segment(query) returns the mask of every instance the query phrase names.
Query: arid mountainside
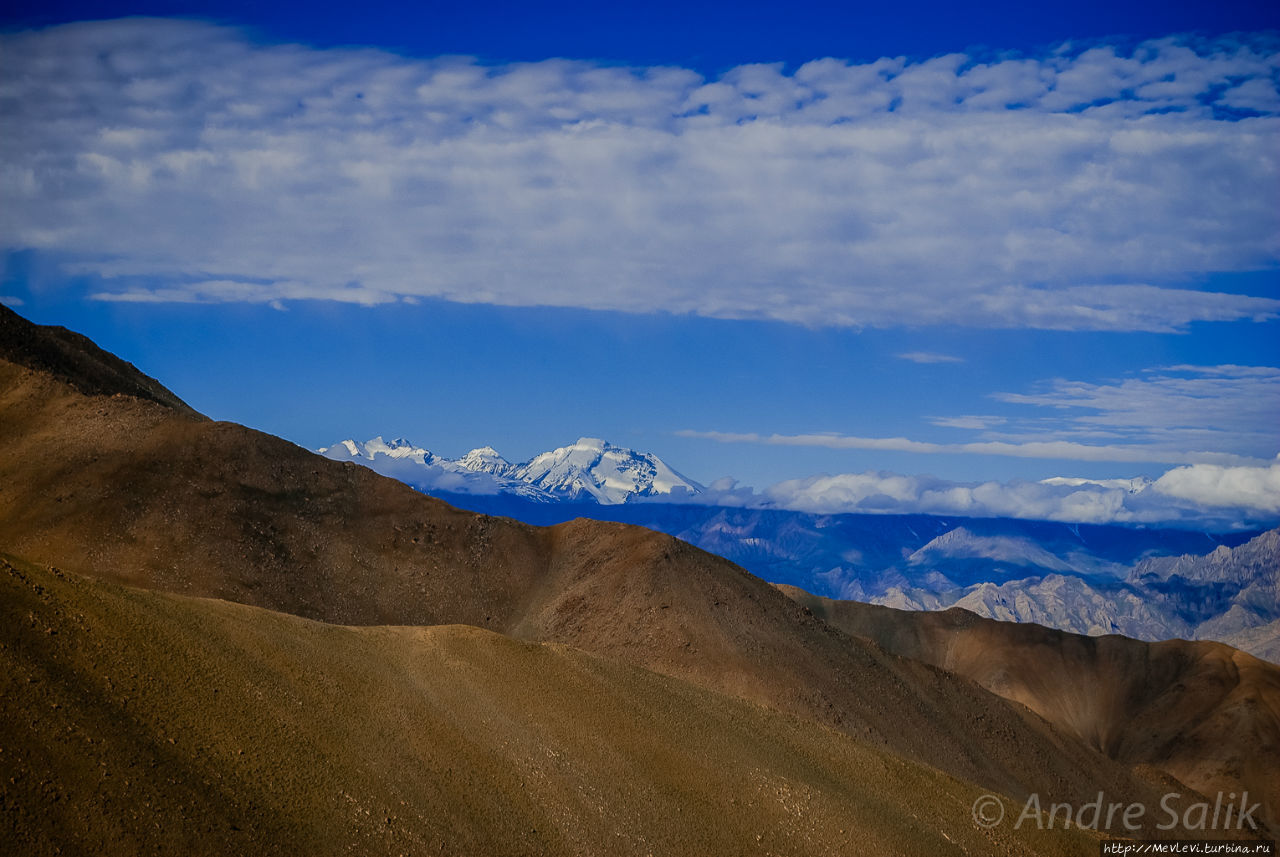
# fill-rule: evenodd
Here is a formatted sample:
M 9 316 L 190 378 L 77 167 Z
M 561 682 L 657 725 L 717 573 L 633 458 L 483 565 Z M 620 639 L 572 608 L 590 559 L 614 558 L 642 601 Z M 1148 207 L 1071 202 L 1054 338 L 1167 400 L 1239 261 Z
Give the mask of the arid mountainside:
M 1 334 L 15 329 L 38 350 L 45 336 L 80 347 L 54 361 L 0 359 L 0 551 L 32 564 L 170 593 L 220 599 L 338 625 L 472 625 L 518 640 L 568 645 L 616 664 L 636 666 L 834 729 L 866 744 L 1018 800 L 1030 793 L 1080 805 L 1104 791 L 1109 800 L 1155 805 L 1170 786 L 1158 773 L 1113 761 L 1031 711 L 937 667 L 892 653 L 843 631 L 731 563 L 667 536 L 632 526 L 580 520 L 545 529 L 463 512 L 355 465 L 332 462 L 276 437 L 194 414 L 159 384 L 67 332 L 36 327 L 0 308 Z M 76 377 L 81 365 L 119 368 L 95 387 Z M 316 671 L 311 678 L 344 700 L 352 691 Z M 466 767 L 479 783 L 504 767 L 497 761 L 490 767 Z M 1216 760 L 1219 747 L 1192 747 L 1188 752 Z M 251 707 L 270 694 L 264 684 L 259 695 L 239 697 Z M 441 630 L 467 640 L 491 638 Z M 334 748 L 315 744 L 310 751 L 323 755 Z M 206 678 L 194 671 L 195 694 Z
M 390 854 L 503 855 L 930 854 L 1094 855 L 1098 846 L 1094 833 L 1003 825 L 989 831 L 972 824 L 970 807 L 983 790 L 830 729 L 569 647 L 522 642 L 466 625 L 422 628 L 336 626 L 222 601 L 135 590 L 70 574 L 0 561 L 0 838 L 9 854 Z
M 829 623 L 853 635 L 868 638 L 890 652 L 929 663 L 971 679 L 1006 698 L 1027 706 L 1066 732 L 1122 763 L 1155 767 L 1207 794 L 1247 790 L 1274 813 L 1280 802 L 1280 667 L 1218 642 L 1172 640 L 1152 644 L 1114 635 L 1087 637 L 1029 624 L 1008 623 L 982 618 L 959 608 L 938 612 L 910 612 L 856 602 L 823 599 L 791 587 L 779 588 Z
M 558 642 L 622 660 L 831 726 L 974 783 L 1018 797 L 1034 791 L 1074 800 L 1091 799 L 1097 790 L 1153 797 L 1155 788 L 1062 735 L 1038 718 L 965 681 L 919 662 L 892 656 L 836 630 L 733 564 L 662 534 L 630 526 L 579 520 L 545 530 L 461 511 L 356 465 L 335 463 L 275 437 L 124 393 L 87 396 L 60 375 L 0 361 L 0 548 L 15 557 L 147 588 L 230 600 L 327 622 L 360 625 L 470 624 L 523 639 Z
M 126 361 L 100 348 L 86 337 L 62 327 L 33 325 L 5 306 L 0 306 L 0 359 L 18 366 L 56 376 L 86 395 L 108 395 L 121 394 L 159 403 L 181 413 L 197 416 L 195 412 L 173 393 Z

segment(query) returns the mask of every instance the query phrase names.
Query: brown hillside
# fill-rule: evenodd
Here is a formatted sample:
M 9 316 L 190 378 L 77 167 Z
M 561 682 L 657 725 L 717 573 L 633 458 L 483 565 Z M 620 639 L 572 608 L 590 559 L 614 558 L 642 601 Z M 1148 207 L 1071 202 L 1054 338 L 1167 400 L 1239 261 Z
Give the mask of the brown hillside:
M 56 375 L 88 395 L 128 395 L 159 403 L 176 410 L 194 415 L 194 411 L 175 395 L 157 381 L 141 373 L 135 366 L 100 348 L 86 337 L 62 327 L 33 325 L 6 306 L 0 305 L 0 358 L 19 366 Z
M 648 668 L 828 725 L 987 788 L 1018 797 L 1031 793 L 1081 803 L 1103 790 L 1116 800 L 1156 802 L 1163 789 L 1058 732 L 1033 713 L 936 668 L 891 654 L 841 632 L 734 565 L 663 535 L 621 525 L 579 521 L 546 530 L 462 512 L 355 465 L 334 463 L 278 438 L 129 395 L 85 395 L 73 378 L 0 360 L 0 547 L 39 563 L 169 592 L 215 597 L 334 623 L 364 625 L 469 624 L 528 639 L 563 643 Z
M 8 854 L 165 854 L 726 855 L 770 854 L 925 855 L 943 854 L 1096 855 L 1097 839 L 1076 831 L 976 827 L 969 816 L 980 789 L 811 723 L 569 648 L 520 642 L 468 626 L 343 628 L 226 602 L 129 589 L 65 573 L 0 563 L 0 835 Z
M 869 638 L 888 650 L 966 676 L 992 691 L 1024 705 L 1083 742 L 1124 763 L 1152 765 L 1206 794 L 1246 791 L 1269 808 L 1275 830 L 1280 799 L 1280 668 L 1218 642 L 1173 640 L 1151 644 L 1119 636 L 1087 637 L 1034 625 L 990 621 L 958 608 L 939 612 L 909 612 L 855 602 L 824 599 L 791 587 L 778 587 L 825 620 L 851 634 Z

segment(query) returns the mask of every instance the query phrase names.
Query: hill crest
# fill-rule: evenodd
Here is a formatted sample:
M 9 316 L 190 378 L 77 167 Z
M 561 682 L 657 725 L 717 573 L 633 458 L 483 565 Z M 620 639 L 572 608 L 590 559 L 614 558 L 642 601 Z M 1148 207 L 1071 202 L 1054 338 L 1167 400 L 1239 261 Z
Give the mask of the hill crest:
M 0 303 L 0 358 L 31 370 L 47 373 L 72 386 L 86 395 L 101 396 L 125 395 L 147 400 L 188 415 L 196 415 L 195 411 L 174 393 L 130 363 L 99 347 L 87 337 L 63 327 L 36 325 Z

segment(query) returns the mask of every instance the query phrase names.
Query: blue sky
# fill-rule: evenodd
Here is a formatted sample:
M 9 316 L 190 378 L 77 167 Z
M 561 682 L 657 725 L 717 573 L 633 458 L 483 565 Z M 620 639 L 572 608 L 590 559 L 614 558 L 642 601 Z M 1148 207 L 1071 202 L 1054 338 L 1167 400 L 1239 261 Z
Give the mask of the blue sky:
M 167 383 L 199 409 L 316 447 L 346 438 L 402 435 L 449 457 L 486 443 L 518 461 L 586 434 L 655 453 L 703 484 L 728 475 L 796 508 L 1039 514 L 1084 520 L 1266 521 L 1280 516 L 1280 145 L 1280 24 L 1272 3 L 996 5 L 701 4 L 421 4 L 408 14 L 390 5 L 347 6 L 98 2 L 8 6 L 0 39 L 0 297 L 36 321 L 77 328 Z M 1033 486 L 1050 476 L 1102 480 L 1140 476 L 1155 480 L 1163 504 L 1135 506 L 1116 485 Z

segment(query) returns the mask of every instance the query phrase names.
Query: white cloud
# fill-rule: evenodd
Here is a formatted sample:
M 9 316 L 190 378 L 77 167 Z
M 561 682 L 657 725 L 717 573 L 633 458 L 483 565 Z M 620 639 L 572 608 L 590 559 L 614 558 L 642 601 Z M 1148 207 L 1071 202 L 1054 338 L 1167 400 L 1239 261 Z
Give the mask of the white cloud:
M 96 300 L 127 303 L 216 303 L 237 301 L 275 305 L 287 299 L 325 299 L 370 306 L 409 298 L 356 286 L 319 287 L 297 282 L 281 281 L 270 283 L 228 280 L 204 280 L 186 283 L 180 286 L 93 293 L 90 297 Z
M 952 417 L 935 417 L 930 420 L 932 424 L 943 427 L 971 430 L 986 429 L 1005 423 L 1007 419 L 1003 417 L 988 415 L 963 415 Z
M 1161 476 L 1152 486 L 1153 490 L 1162 494 L 1204 506 L 1251 509 L 1275 513 L 1280 511 L 1280 458 L 1277 462 L 1266 467 L 1227 467 L 1201 464 L 1174 469 Z
M 963 359 L 955 356 L 931 352 L 918 352 L 908 352 L 897 354 L 897 358 L 917 363 L 925 364 L 948 363 L 957 363 L 964 362 Z
M 791 434 L 682 430 L 676 435 L 725 443 L 913 453 L 931 455 L 983 455 L 1054 460 L 1233 466 L 1252 466 L 1268 463 L 1280 439 L 1280 368 L 1230 365 L 1203 366 L 1179 365 L 1147 370 L 1135 377 L 1099 384 L 1058 379 L 1045 383 L 1034 393 L 996 393 L 990 398 L 1036 408 L 1034 416 L 963 415 L 930 417 L 929 422 L 936 426 L 977 433 L 974 441 L 942 443 L 899 437 L 872 437 L 832 433 Z
M 1252 459 L 1229 453 L 1206 451 L 1182 451 L 1135 445 L 1094 445 L 1068 441 L 1050 440 L 1021 442 L 987 441 L 960 443 L 940 443 L 920 441 L 900 437 L 878 438 L 836 434 L 808 434 L 790 435 L 688 430 L 674 432 L 677 436 L 710 440 L 723 443 L 748 443 L 778 446 L 817 447 L 832 449 L 855 449 L 928 454 L 969 454 L 1041 459 L 1112 462 L 1181 463 L 1185 462 L 1236 463 Z
M 1257 467 L 1225 467 L 1197 465 L 1171 470 L 1154 482 L 1142 478 L 1103 480 L 1062 477 L 1035 482 L 1022 481 L 969 483 L 953 482 L 929 476 L 876 472 L 825 475 L 782 481 L 758 493 L 735 484 L 713 485 L 696 502 L 735 506 L 783 508 L 819 514 L 862 513 L 953 515 L 967 517 L 1002 517 L 1082 523 L 1179 524 L 1191 526 L 1275 525 L 1280 508 L 1280 463 Z
M 97 294 L 128 300 L 248 301 L 335 300 L 369 303 L 428 296 L 458 301 L 684 313 L 832 325 L 944 324 L 1098 330 L 1178 330 L 1195 321 L 1275 318 L 1280 300 L 1190 289 L 1189 274 L 1274 268 L 1280 255 L 1280 169 L 1272 154 L 1280 129 L 1279 60 L 1262 42 L 1154 40 L 1125 55 L 1110 47 L 983 63 L 959 54 L 920 62 L 815 60 L 788 74 L 774 65 L 742 66 L 713 81 L 676 68 L 617 68 L 564 60 L 489 66 L 458 58 L 415 60 L 378 51 L 257 44 L 235 30 L 189 21 L 130 19 L 0 35 L 0 250 L 33 249 L 75 262 L 74 272 L 105 278 Z M 1226 122 L 1223 111 L 1258 114 Z
M 1054 437 L 1097 436 L 1150 448 L 1208 448 L 1242 455 L 1263 456 L 1273 453 L 1278 438 L 1276 427 L 1280 425 L 1280 368 L 1236 365 L 1202 366 L 1179 365 L 1147 370 L 1142 376 L 1098 384 L 1057 379 L 1046 384 L 1036 394 L 998 393 L 992 398 L 1012 404 L 1031 405 L 1055 414 L 1054 420 L 1037 419 L 1037 434 Z M 1032 433 L 1027 431 L 1004 434 L 1004 439 L 1025 444 Z

